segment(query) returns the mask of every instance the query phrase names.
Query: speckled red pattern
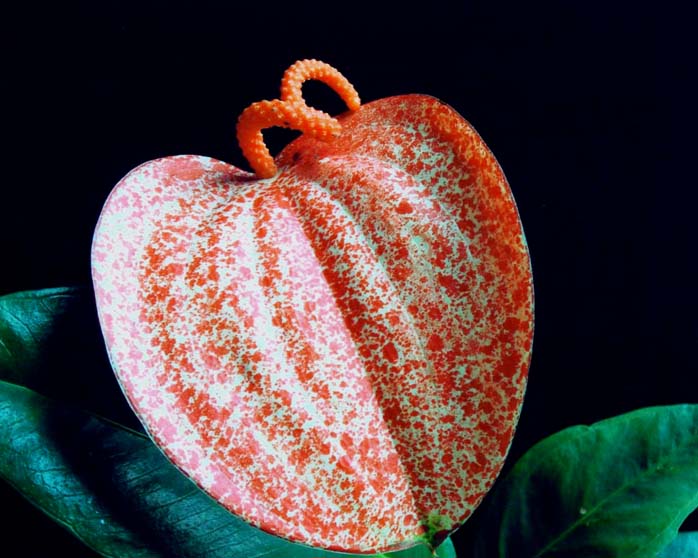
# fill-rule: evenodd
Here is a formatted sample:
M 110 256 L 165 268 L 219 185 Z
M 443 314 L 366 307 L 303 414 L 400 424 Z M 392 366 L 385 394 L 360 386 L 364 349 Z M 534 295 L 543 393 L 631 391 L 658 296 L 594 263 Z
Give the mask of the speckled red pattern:
M 449 107 L 430 97 L 411 95 L 376 101 L 340 118 L 343 134 L 331 144 L 301 136 L 278 156 L 279 175 L 263 181 L 224 163 L 199 156 L 172 157 L 146 163 L 123 178 L 108 199 L 96 231 L 93 249 L 93 272 L 100 318 L 112 364 L 131 405 L 169 458 L 224 506 L 267 531 L 316 546 L 354 552 L 375 552 L 403 547 L 462 524 L 490 487 L 504 462 L 522 401 L 532 340 L 532 284 L 528 254 L 514 201 L 498 164 L 474 130 Z

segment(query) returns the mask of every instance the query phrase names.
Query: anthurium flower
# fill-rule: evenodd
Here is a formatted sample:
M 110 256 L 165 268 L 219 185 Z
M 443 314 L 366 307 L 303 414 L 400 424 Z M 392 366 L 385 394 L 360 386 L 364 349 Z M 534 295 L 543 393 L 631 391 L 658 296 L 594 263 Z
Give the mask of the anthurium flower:
M 532 342 L 532 281 L 528 252 L 514 200 L 499 164 L 475 130 L 449 106 L 427 95 L 403 95 L 362 104 L 350 83 L 329 65 L 313 60 L 296 63 L 285 73 L 280 99 L 253 104 L 240 117 L 237 136 L 255 174 L 204 156 L 174 156 L 142 164 L 120 181 L 107 200 L 95 232 L 92 263 L 100 320 L 113 368 L 133 409 L 167 457 L 223 506 L 265 531 L 319 547 L 350 552 L 383 552 L 426 542 L 432 546 L 465 521 L 493 483 L 507 454 L 522 402 Z M 336 118 L 307 106 L 300 91 L 305 79 L 321 79 L 338 92 L 350 110 Z M 261 129 L 282 125 L 304 132 L 273 160 L 264 145 Z

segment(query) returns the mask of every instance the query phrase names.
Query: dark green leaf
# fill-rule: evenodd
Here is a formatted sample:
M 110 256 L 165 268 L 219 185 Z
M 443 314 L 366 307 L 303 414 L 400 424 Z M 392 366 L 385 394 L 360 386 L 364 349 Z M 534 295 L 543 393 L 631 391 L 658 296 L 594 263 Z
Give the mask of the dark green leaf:
M 397 552 L 389 552 L 385 554 L 374 554 L 375 558 L 433 558 L 434 555 L 428 550 L 426 546 L 422 545 L 406 550 L 401 550 Z M 451 539 L 446 539 L 436 550 L 436 558 L 456 558 L 456 550 L 453 546 Z M 330 558 L 338 556 L 357 556 L 354 554 L 342 554 L 334 552 L 324 558 Z
M 698 532 L 681 532 L 672 543 L 658 554 L 657 558 L 694 558 L 698 557 Z
M 370 555 L 362 555 L 333 552 L 327 552 L 320 554 L 314 552 L 313 556 L 323 556 L 327 555 L 327 558 L 346 558 L 350 557 L 381 558 L 435 558 L 426 545 L 421 545 L 409 549 L 382 554 Z M 456 558 L 456 550 L 450 538 L 446 538 L 436 549 L 436 554 L 438 558 Z M 288 558 L 294 558 L 295 555 L 291 553 Z M 293 544 L 292 547 L 297 547 L 300 545 Z
M 655 557 L 676 535 L 679 527 L 687 515 L 698 506 L 698 405 L 678 405 L 643 409 L 600 422 L 590 427 L 578 426 L 564 430 L 544 440 L 529 450 L 495 491 L 485 507 L 476 552 L 477 558 L 585 558 L 620 557 L 624 558 Z
M 141 428 L 122 394 L 107 358 L 97 318 L 92 292 L 86 289 L 70 288 L 56 288 L 37 291 L 20 292 L 0 297 L 0 379 L 30 388 L 52 398 L 71 403 L 136 429 Z
M 145 436 L 84 412 L 71 409 L 24 388 L 0 381 L 0 474 L 36 505 L 73 532 L 89 546 L 106 556 L 117 558 L 179 558 L 227 558 L 234 556 L 249 558 L 316 558 L 343 556 L 338 553 L 322 551 L 291 543 L 259 531 L 232 515 L 208 497 L 180 473 Z M 429 558 L 430 554 L 426 546 L 394 553 L 402 558 Z M 454 558 L 453 546 L 448 540 L 439 551 L 441 558 Z
M 50 340 L 69 308 L 78 298 L 78 289 L 66 288 L 57 288 L 38 291 L 20 292 L 0 297 L 0 378 L 18 383 L 38 384 L 42 382 L 40 370 L 43 358 L 50 347 Z

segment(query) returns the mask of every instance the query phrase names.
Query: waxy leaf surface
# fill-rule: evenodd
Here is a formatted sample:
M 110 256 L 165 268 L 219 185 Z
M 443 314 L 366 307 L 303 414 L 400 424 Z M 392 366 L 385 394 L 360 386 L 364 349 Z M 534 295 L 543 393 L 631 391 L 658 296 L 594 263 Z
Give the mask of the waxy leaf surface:
M 22 385 L 45 395 L 90 411 L 135 429 L 142 428 L 121 393 L 104 350 L 92 290 L 83 288 L 63 287 L 20 292 L 0 296 L 0 379 Z
M 659 553 L 657 558 L 694 558 L 698 556 L 698 532 L 680 532 L 674 541 Z
M 576 426 L 554 434 L 530 449 L 495 490 L 482 517 L 476 558 L 613 558 L 653 558 L 676 538 L 677 532 L 684 520 L 698 505 L 698 405 L 678 405 L 674 406 L 647 408 L 602 421 L 591 426 Z

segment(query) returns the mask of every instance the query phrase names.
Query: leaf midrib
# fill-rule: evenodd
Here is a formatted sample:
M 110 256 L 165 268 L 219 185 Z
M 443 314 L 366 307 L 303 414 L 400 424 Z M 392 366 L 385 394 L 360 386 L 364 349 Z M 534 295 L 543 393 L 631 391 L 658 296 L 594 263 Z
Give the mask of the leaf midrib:
M 606 497 L 602 499 L 585 514 L 578 519 L 535 554 L 532 558 L 541 558 L 569 535 L 586 522 L 606 504 L 621 493 L 634 486 L 637 481 L 650 476 L 658 472 L 672 456 L 677 454 L 690 445 L 690 443 L 687 443 L 675 446 L 674 451 L 671 451 L 664 460 L 660 459 L 656 464 L 643 471 L 639 474 L 610 493 Z
M 0 296 L 0 317 L 12 330 L 12 322 L 18 323 L 26 330 L 35 346 L 39 346 L 40 342 L 32 328 L 14 312 L 7 307 L 4 303 L 9 300 L 11 303 L 18 301 L 26 303 L 28 301 L 32 302 L 39 301 L 44 308 L 44 314 L 53 320 L 59 312 L 52 308 L 48 307 L 45 300 L 62 299 L 69 299 L 76 296 L 79 290 L 78 288 L 72 287 L 59 288 L 53 289 L 48 289 L 44 291 L 37 291 L 38 296 L 29 296 L 27 291 Z M 0 335 L 0 348 L 4 349 L 12 362 L 17 363 L 18 361 L 17 357 Z

